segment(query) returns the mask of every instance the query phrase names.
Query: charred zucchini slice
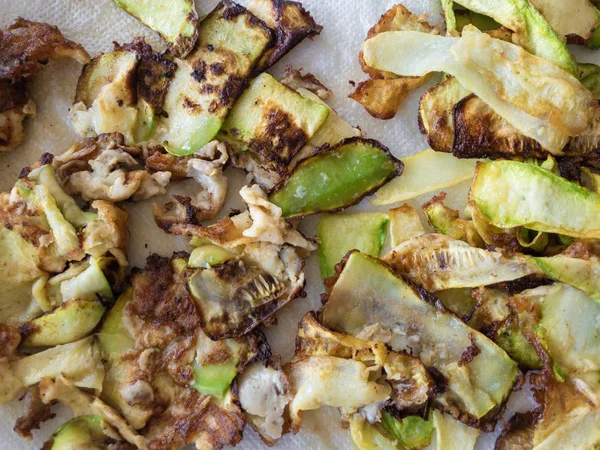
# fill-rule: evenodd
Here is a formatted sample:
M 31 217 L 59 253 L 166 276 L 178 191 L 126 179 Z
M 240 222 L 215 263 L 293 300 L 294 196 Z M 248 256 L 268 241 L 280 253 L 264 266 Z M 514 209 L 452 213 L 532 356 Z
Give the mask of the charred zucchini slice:
M 321 312 L 323 324 L 334 330 L 355 335 L 368 335 L 373 341 L 386 335 L 388 344 L 396 351 L 406 351 L 420 358 L 426 366 L 436 368 L 448 381 L 448 390 L 435 396 L 435 403 L 443 409 L 453 410 L 459 415 L 477 420 L 488 417 L 495 412 L 508 396 L 517 377 L 517 366 L 504 351 L 480 333 L 470 328 L 451 313 L 440 310 L 423 298 L 415 288 L 394 274 L 386 264 L 376 259 L 354 251 L 348 255 L 335 280 L 324 297 L 325 304 Z M 413 334 L 419 339 L 410 339 Z
M 475 176 L 472 183 L 470 197 L 479 212 L 494 226 L 504 228 L 523 226 L 533 230 L 557 233 L 569 236 L 584 238 L 600 238 L 600 195 L 573 183 L 549 171 L 534 165 L 512 161 L 496 161 L 485 163 L 478 163 Z
M 195 9 L 193 0 L 114 0 L 116 4 L 128 13 L 139 20 L 153 30 L 157 32 L 168 42 L 172 52 L 177 57 L 184 58 L 194 47 L 198 34 L 198 15 Z
M 268 73 L 263 73 L 254 79 L 235 105 L 223 127 L 221 135 L 241 151 L 252 151 L 265 165 L 270 166 L 280 172 L 285 170 L 292 159 L 308 142 L 326 120 L 331 112 L 327 106 L 304 97 L 278 81 Z
M 311 38 L 321 33 L 322 27 L 315 22 L 308 11 L 306 11 L 300 2 L 283 0 L 253 0 L 248 6 L 248 10 L 261 20 L 270 28 L 274 31 L 275 37 L 275 42 L 272 48 L 266 51 L 258 63 L 255 69 L 256 74 L 266 70 L 278 61 L 293 48 L 300 43 L 306 38 Z
M 270 197 L 270 201 L 281 208 L 285 217 L 300 217 L 318 213 L 344 209 L 357 203 L 365 196 L 375 191 L 389 180 L 402 173 L 403 164 L 390 154 L 389 150 L 377 141 L 359 138 L 349 138 L 330 148 L 323 148 L 310 158 L 303 160 L 275 190 Z
M 163 120 L 166 130 L 161 137 L 168 151 L 177 155 L 187 155 L 193 153 L 212 140 L 217 134 L 230 110 L 242 92 L 257 62 L 271 43 L 271 31 L 244 8 L 230 1 L 224 0 L 200 23 L 198 41 L 196 47 L 184 60 L 177 60 L 178 67 L 165 99 L 164 109 L 168 117 Z

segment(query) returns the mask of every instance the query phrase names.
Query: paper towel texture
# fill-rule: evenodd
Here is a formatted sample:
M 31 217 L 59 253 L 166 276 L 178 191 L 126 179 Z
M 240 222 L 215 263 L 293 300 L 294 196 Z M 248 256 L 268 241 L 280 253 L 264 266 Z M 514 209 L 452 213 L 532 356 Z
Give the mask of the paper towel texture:
M 324 28 L 321 35 L 298 46 L 270 71 L 279 77 L 287 64 L 312 72 L 336 94 L 331 103 L 345 120 L 360 127 L 368 137 L 380 140 L 398 157 L 410 155 L 426 148 L 426 140 L 419 132 L 417 124 L 418 99 L 426 86 L 408 96 L 394 120 L 382 121 L 373 119 L 355 102 L 346 97 L 353 89 L 350 82 L 366 79 L 357 62 L 357 55 L 368 30 L 388 8 L 397 2 L 393 0 L 303 0 L 304 5 Z M 115 6 L 111 0 L 0 0 L 0 26 L 4 27 L 18 16 L 57 25 L 66 37 L 82 44 L 92 56 L 112 50 L 112 41 L 129 42 L 135 36 L 144 36 L 157 50 L 165 47 L 157 35 Z M 71 60 L 53 61 L 30 81 L 30 94 L 37 104 L 37 117 L 27 122 L 27 137 L 23 145 L 10 153 L 0 155 L 0 189 L 7 190 L 13 185 L 22 167 L 31 164 L 44 152 L 59 154 L 67 150 L 78 138 L 69 125 L 67 110 L 71 104 L 81 67 Z M 143 267 L 148 254 L 155 252 L 165 255 L 188 248 L 185 239 L 168 236 L 154 225 L 150 201 L 127 206 L 130 213 L 130 242 L 129 255 L 132 266 Z M 275 447 L 281 449 L 354 449 L 348 432 L 341 429 L 338 413 L 333 409 L 323 409 L 317 412 L 305 412 L 303 429 L 299 434 L 286 436 Z M 297 299 L 278 314 L 278 325 L 266 331 L 271 345 L 286 361 L 291 359 L 297 323 L 306 312 L 320 307 L 321 283 L 316 259 L 313 255 L 307 266 L 307 297 Z M 24 442 L 11 430 L 23 407 L 16 401 L 0 409 L 0 449 L 38 449 L 54 430 L 69 416 L 69 412 L 57 408 L 58 416 L 43 425 L 41 430 L 34 432 L 34 441 Z M 442 20 L 439 0 L 404 0 L 403 4 L 416 14 L 430 13 L 430 23 L 438 25 Z M 238 192 L 245 182 L 243 173 L 229 168 L 230 186 L 224 214 L 232 208 L 244 208 Z M 265 448 L 254 432 L 247 427 L 244 441 L 236 448 L 245 449 Z M 450 206 L 463 204 L 468 188 L 468 182 L 455 190 L 457 194 L 448 198 Z M 208 12 L 217 2 L 213 0 L 196 0 L 200 14 Z M 301 229 L 309 235 L 314 235 L 316 219 L 310 218 L 302 222 Z M 193 182 L 173 183 L 171 190 L 193 189 Z M 493 449 L 493 440 L 489 437 L 481 439 L 480 449 Z M 366 202 L 352 210 L 376 210 Z M 413 201 L 418 205 L 431 198 L 431 194 Z M 585 56 L 590 62 L 598 58 Z

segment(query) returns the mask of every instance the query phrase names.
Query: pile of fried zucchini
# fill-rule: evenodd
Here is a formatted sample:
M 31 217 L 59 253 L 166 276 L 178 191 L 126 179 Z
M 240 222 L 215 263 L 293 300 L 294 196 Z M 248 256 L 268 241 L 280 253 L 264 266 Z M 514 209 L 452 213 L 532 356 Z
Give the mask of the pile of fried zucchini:
M 160 34 L 168 44 L 165 52 L 156 52 L 141 37 L 92 59 L 82 70 L 70 116 L 82 140 L 60 155 L 45 154 L 23 172 L 11 191 L 0 194 L 0 336 L 0 404 L 24 397 L 27 409 L 14 428 L 26 440 L 46 420 L 57 402 L 70 407 L 75 417 L 56 429 L 44 449 L 179 449 L 191 443 L 200 449 L 218 449 L 239 443 L 246 424 L 254 428 L 267 446 L 302 428 L 303 411 L 335 406 L 358 449 L 473 450 L 479 437 L 494 430 L 496 450 L 536 449 L 595 450 L 600 444 L 600 348 L 596 349 L 600 327 L 600 178 L 598 166 L 599 67 L 575 62 L 565 43 L 600 46 L 600 12 L 587 0 L 554 3 L 541 0 L 443 0 L 446 35 L 399 4 L 388 10 L 369 33 L 358 60 L 369 77 L 350 95 L 376 117 L 389 120 L 409 93 L 442 71 L 443 81 L 424 92 L 418 120 L 432 148 L 400 161 L 383 145 L 346 123 L 326 102 L 330 93 L 313 75 L 290 69 L 280 81 L 265 71 L 305 38 L 317 35 L 322 29 L 299 2 L 276 0 L 253 0 L 247 8 L 226 0 L 201 19 L 190 0 L 161 1 L 115 0 L 117 5 Z M 174 193 L 169 202 L 154 205 L 154 221 L 165 233 L 190 237 L 190 251 L 148 256 L 145 268 L 128 269 L 128 203 Z M 308 312 L 298 324 L 294 357 L 286 363 L 271 349 L 260 327 L 273 325 L 278 311 L 304 294 L 306 261 L 315 251 L 325 286 L 320 310 Z M 249 183 L 238 192 L 246 207 L 223 216 L 230 166 L 246 171 Z M 373 205 L 396 205 L 387 212 L 339 213 L 373 194 Z M 297 228 L 301 218 L 320 214 L 316 238 L 308 238 Z M 508 399 L 530 392 L 529 409 L 514 410 Z M 464 212 L 450 207 L 452 190 Z

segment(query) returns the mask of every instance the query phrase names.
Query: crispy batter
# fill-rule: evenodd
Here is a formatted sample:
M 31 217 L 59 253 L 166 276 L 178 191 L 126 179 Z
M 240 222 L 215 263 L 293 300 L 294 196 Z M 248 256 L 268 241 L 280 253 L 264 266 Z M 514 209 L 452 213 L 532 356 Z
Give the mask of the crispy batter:
M 160 380 L 159 384 L 167 388 L 158 390 L 160 396 L 159 403 L 163 404 L 164 410 L 150 419 L 143 431 L 144 436 L 148 441 L 148 450 L 177 450 L 187 444 L 195 444 L 198 449 L 213 449 L 218 450 L 227 445 L 234 445 L 241 441 L 245 420 L 238 406 L 230 405 L 226 408 L 221 408 L 213 403 L 210 396 L 203 395 L 193 389 L 179 387 L 171 385 L 165 380 Z
M 56 27 L 43 23 L 29 21 L 18 17 L 5 31 L 0 31 L 0 79 L 7 79 L 17 83 L 23 77 L 29 76 L 37 72 L 51 59 L 62 57 L 69 57 L 83 64 L 89 62 L 89 56 L 82 46 L 66 39 Z
M 281 0 L 255 0 L 248 6 L 248 10 L 264 22 L 274 31 L 275 37 L 274 45 L 264 53 L 254 70 L 255 75 L 264 71 L 272 66 L 307 37 L 311 38 L 321 33 L 322 27 L 315 22 L 309 12 L 305 10 L 300 2 Z
M 11 359 L 15 357 L 16 355 L 17 348 L 21 340 L 19 329 L 2 323 L 0 323 L 0 360 L 6 358 Z
M 76 144 L 63 154 L 55 158 L 55 167 L 67 192 L 74 195 L 79 195 L 86 200 L 90 201 L 95 200 L 120 201 L 131 199 L 135 201 L 149 198 L 153 196 L 163 194 L 171 176 L 170 172 L 156 172 L 152 174 L 146 170 L 137 168 L 140 163 L 131 155 L 140 155 L 143 150 L 139 147 L 128 147 L 124 145 L 124 136 L 118 133 L 106 133 L 98 136 L 86 139 Z
M 170 259 L 152 255 L 147 259 L 147 268 L 134 274 L 131 282 L 134 290 L 131 302 L 127 305 L 126 310 L 149 326 L 148 333 L 152 335 L 152 339 L 159 339 L 153 345 L 163 345 L 176 338 L 192 335 L 200 324 L 200 316 L 197 304 L 190 296 L 186 288 L 184 279 L 173 271 Z
M 24 399 L 26 403 L 26 410 L 25 414 L 17 419 L 14 429 L 23 439 L 29 440 L 33 439 L 32 430 L 39 429 L 41 424 L 55 416 L 51 411 L 51 404 L 46 404 L 41 400 L 39 387 L 37 384 L 29 387 L 25 395 Z
M 2 111 L 0 111 L 0 152 L 4 152 L 9 151 L 21 144 L 25 137 L 25 130 L 23 122 L 29 116 L 35 116 L 36 110 L 35 103 L 29 99 L 26 104 Z M 4 99 L 0 98 L 0 102 Z
M 401 104 L 410 92 L 421 86 L 427 80 L 427 76 L 422 77 L 403 77 L 395 79 L 370 79 L 359 83 L 354 92 L 348 95 L 349 97 L 361 104 L 367 111 L 373 117 L 384 120 L 392 119 L 396 114 Z
M 301 70 L 295 69 L 288 65 L 284 76 L 280 81 L 287 86 L 297 91 L 298 89 L 302 88 L 310 91 L 317 95 L 320 99 L 325 100 L 331 96 L 332 92 L 325 86 L 311 73 L 307 73 L 303 74 Z

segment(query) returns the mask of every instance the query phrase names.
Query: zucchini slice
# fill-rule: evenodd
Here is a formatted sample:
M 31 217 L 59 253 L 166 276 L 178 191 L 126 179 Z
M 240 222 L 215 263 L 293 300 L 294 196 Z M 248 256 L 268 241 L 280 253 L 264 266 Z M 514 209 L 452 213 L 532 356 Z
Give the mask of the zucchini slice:
M 385 205 L 408 200 L 423 194 L 452 186 L 472 178 L 475 170 L 476 160 L 460 160 L 453 156 L 428 149 L 403 159 L 404 169 L 401 177 L 396 178 L 378 191 L 371 203 L 378 205 Z
M 454 132 L 453 109 L 458 102 L 470 94 L 469 90 L 465 89 L 455 77 L 450 77 L 429 89 L 422 96 L 419 105 L 419 110 L 418 121 L 421 132 L 427 136 L 428 142 L 432 149 L 438 152 L 450 153 L 453 151 L 454 139 Z
M 417 211 L 412 205 L 404 204 L 402 206 L 389 210 L 388 214 L 390 221 L 390 225 L 389 229 L 392 249 L 404 242 L 416 236 L 424 235 L 425 231 Z
M 330 113 L 329 107 L 306 98 L 278 81 L 268 73 L 263 73 L 254 79 L 235 105 L 221 131 L 221 136 L 232 143 L 238 151 L 251 151 L 261 160 L 262 164 L 270 167 L 279 172 L 284 172 L 293 157 L 307 144 L 309 140 L 325 122 Z
M 494 161 L 496 162 L 478 163 L 471 187 L 470 200 L 477 209 L 492 225 L 502 228 L 510 228 L 521 226 L 534 230 L 562 234 L 568 236 L 591 239 L 600 237 L 600 195 L 573 183 L 549 171 L 534 165 L 512 161 Z
M 259 59 L 271 44 L 272 35 L 269 29 L 260 21 L 243 7 L 228 0 L 222 2 L 200 23 L 198 41 L 194 50 L 183 60 L 176 60 L 178 67 L 165 99 L 164 109 L 168 117 L 162 120 L 165 129 L 157 137 L 163 141 L 168 151 L 179 156 L 192 154 L 206 144 L 215 138 L 230 110 L 241 94 Z
M 321 33 L 322 27 L 315 22 L 308 11 L 306 11 L 300 2 L 283 0 L 253 0 L 248 6 L 248 10 L 261 20 L 274 31 L 275 41 L 274 46 L 265 52 L 256 66 L 254 73 L 257 74 L 268 69 L 306 38 L 311 38 Z
M 378 257 L 385 242 L 389 220 L 388 215 L 383 213 L 358 213 L 356 214 L 323 214 L 320 219 L 317 233 L 320 243 L 318 250 L 318 257 L 322 278 L 327 278 L 335 274 L 335 267 L 349 251 L 355 249 L 372 256 Z
M 403 164 L 392 155 L 389 150 L 377 141 L 359 138 L 348 138 L 330 148 L 322 148 L 313 156 L 300 162 L 270 196 L 270 201 L 282 209 L 284 217 L 291 218 L 344 209 L 358 203 L 364 197 L 375 191 L 391 179 L 402 174 Z
M 153 30 L 159 33 L 168 43 L 171 50 L 176 57 L 184 58 L 194 48 L 198 35 L 198 15 L 195 9 L 193 0 L 114 0 L 118 6 Z
M 457 3 L 471 11 L 490 17 L 515 33 L 513 40 L 531 53 L 550 61 L 574 75 L 577 73 L 577 65 L 561 37 L 552 27 L 537 8 L 542 3 L 549 3 L 545 0 L 493 0 L 453 0 Z M 567 7 L 569 11 L 568 16 L 573 16 L 572 2 L 569 2 Z
M 441 234 L 428 234 L 413 238 L 393 249 L 383 258 L 397 273 L 402 275 L 431 292 L 449 289 L 477 287 L 484 286 L 506 281 L 510 281 L 541 272 L 536 265 L 526 257 L 522 255 L 505 256 L 500 253 L 473 247 L 462 241 L 456 240 Z
M 21 328 L 23 339 L 20 345 L 24 348 L 54 346 L 75 341 L 89 335 L 101 320 L 106 309 L 102 303 L 96 300 L 73 299 L 53 310 L 25 324 Z
M 478 421 L 494 414 L 510 393 L 518 372 L 516 363 L 509 358 L 504 351 L 483 335 L 472 329 L 452 314 L 441 310 L 422 297 L 418 290 L 394 274 L 388 265 L 381 261 L 358 252 L 353 252 L 348 255 L 335 280 L 329 287 L 324 297 L 324 306 L 321 312 L 323 324 L 333 330 L 376 340 L 384 339 L 395 351 L 405 351 L 421 359 L 425 366 L 437 369 L 448 380 L 447 391 L 435 395 L 434 402 L 440 408 L 452 411 L 463 418 L 470 418 Z M 419 339 L 410 339 L 413 334 Z

